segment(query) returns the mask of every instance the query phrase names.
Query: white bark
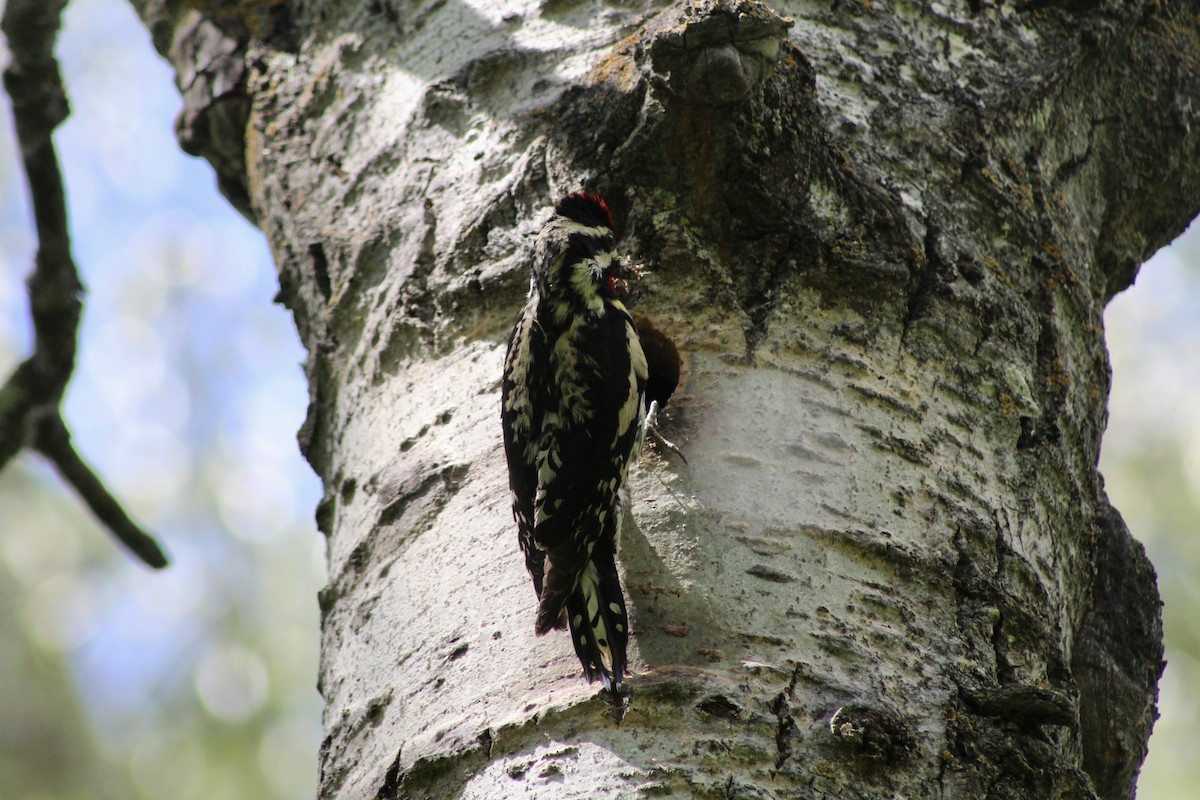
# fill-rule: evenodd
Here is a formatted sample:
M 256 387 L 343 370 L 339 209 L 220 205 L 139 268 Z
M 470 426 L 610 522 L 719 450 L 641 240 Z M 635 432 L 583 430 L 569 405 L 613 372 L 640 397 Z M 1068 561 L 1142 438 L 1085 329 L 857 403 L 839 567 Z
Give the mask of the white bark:
M 776 13 L 750 2 L 708 2 L 668 8 L 562 3 L 295 2 L 203 16 L 162 0 L 141 7 L 161 49 L 194 66 L 211 50 L 235 88 L 183 66 L 190 146 L 214 159 L 230 197 L 246 196 L 276 255 L 285 299 L 310 350 L 312 410 L 301 441 L 328 490 L 318 518 L 329 539 L 321 688 L 327 702 L 322 797 L 932 796 L 1128 797 L 1148 736 L 1162 647 L 1152 570 L 1105 499 L 1095 467 L 1108 384 L 1100 312 L 1144 258 L 1195 214 L 1198 187 L 1196 77 L 1178 66 L 1197 41 L 1179 2 L 1028 8 L 986 3 L 794 3 Z M 504 338 L 526 290 L 531 242 L 555 197 L 584 185 L 606 194 L 618 213 L 624 252 L 648 266 L 637 306 L 684 350 L 686 376 L 664 423 L 689 463 L 651 451 L 633 473 L 634 512 L 620 551 L 634 627 L 632 707 L 619 728 L 582 678 L 565 636 L 533 637 L 534 596 L 518 553 L 499 446 L 498 389 Z M 245 140 L 225 141 L 212 109 L 244 113 Z M 227 164 L 244 144 L 245 174 Z

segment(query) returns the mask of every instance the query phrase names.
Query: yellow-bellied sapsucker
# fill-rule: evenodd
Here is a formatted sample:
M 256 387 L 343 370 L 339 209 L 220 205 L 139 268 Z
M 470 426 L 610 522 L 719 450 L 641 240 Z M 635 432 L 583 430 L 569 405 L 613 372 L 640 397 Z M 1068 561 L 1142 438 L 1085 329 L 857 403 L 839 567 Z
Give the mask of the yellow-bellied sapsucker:
M 535 631 L 540 635 L 566 624 L 589 682 L 600 676 L 608 690 L 617 690 L 625 673 L 629 624 L 615 559 L 626 500 L 626 474 L 642 442 L 647 364 L 632 318 L 617 295 L 614 222 L 602 198 L 579 192 L 562 198 L 538 238 L 529 296 L 509 340 L 502 385 L 503 435 L 520 544 L 539 600 Z

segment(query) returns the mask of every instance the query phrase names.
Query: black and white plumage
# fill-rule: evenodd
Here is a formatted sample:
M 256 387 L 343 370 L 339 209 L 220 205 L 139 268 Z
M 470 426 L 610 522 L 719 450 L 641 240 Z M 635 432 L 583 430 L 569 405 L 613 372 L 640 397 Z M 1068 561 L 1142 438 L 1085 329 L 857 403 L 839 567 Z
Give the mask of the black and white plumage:
M 567 625 L 588 681 L 599 677 L 610 691 L 618 689 L 626 671 L 629 624 L 616 563 L 618 541 L 627 501 L 625 487 L 629 466 L 641 445 L 647 365 L 632 318 L 618 297 L 615 274 L 615 230 L 604 200 L 581 192 L 562 198 L 538 238 L 529 296 L 509 340 L 502 386 L 503 434 L 519 542 L 539 600 L 535 629 L 537 635 Z

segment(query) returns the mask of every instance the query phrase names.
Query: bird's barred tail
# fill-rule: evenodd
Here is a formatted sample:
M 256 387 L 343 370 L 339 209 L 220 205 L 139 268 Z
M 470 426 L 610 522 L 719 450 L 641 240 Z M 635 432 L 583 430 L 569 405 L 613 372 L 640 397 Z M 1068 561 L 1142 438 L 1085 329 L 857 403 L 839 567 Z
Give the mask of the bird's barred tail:
M 588 564 L 566 606 L 568 623 L 573 643 L 589 683 L 599 677 L 609 691 L 618 689 L 626 672 L 629 623 L 614 556 L 595 554 Z

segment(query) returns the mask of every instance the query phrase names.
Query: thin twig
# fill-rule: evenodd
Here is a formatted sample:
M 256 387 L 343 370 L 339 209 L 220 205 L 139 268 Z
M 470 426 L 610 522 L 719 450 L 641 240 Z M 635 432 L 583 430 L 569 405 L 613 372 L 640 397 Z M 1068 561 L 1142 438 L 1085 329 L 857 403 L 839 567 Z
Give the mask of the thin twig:
M 51 134 L 70 112 L 53 50 L 66 0 L 8 0 L 0 25 L 10 51 L 10 62 L 4 73 L 4 86 L 11 99 L 18 143 L 28 184 L 39 241 L 34 269 L 27 282 L 35 339 L 33 354 L 20 364 L 0 390 L 0 470 L 25 446 L 31 445 L 51 458 L 65 480 L 72 484 L 105 525 L 142 560 L 156 569 L 166 565 L 166 559 L 156 542 L 136 527 L 73 448 L 59 410 L 65 388 L 74 369 L 83 289 L 71 255 L 66 203 L 61 173 Z
M 155 540 L 136 525 L 72 446 L 69 433 L 61 417 L 57 415 L 42 421 L 33 445 L 54 463 L 62 477 L 73 486 L 100 521 L 108 528 L 115 538 L 146 564 L 155 568 L 165 567 L 168 562 L 161 548 Z

